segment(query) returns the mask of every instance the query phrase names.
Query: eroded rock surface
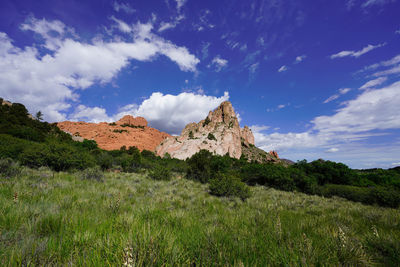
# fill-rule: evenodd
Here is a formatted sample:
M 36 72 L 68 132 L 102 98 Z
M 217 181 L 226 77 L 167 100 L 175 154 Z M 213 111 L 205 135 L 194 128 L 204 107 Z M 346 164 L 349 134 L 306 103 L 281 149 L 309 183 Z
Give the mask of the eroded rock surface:
M 242 143 L 249 145 L 254 145 L 254 137 L 250 129 L 246 126 L 241 129 L 233 107 L 229 101 L 225 101 L 217 108 L 213 111 L 210 111 L 207 117 L 198 123 L 190 123 L 184 128 L 180 136 L 167 138 L 157 147 L 156 152 L 158 155 L 163 156 L 167 153 L 173 158 L 184 159 L 188 158 L 202 149 L 207 150 L 218 155 L 224 155 L 228 153 L 230 157 L 240 158 L 242 154 Z
M 168 134 L 147 126 L 147 121 L 141 117 L 134 117 L 127 115 L 122 118 L 118 121 L 114 123 L 108 123 L 104 122 L 98 123 L 74 122 L 67 121 L 61 122 L 57 124 L 60 129 L 71 134 L 77 139 L 84 138 L 90 140 L 95 140 L 100 148 L 107 150 L 112 150 L 119 149 L 123 146 L 129 147 L 131 146 L 135 146 L 140 150 L 145 150 L 155 151 L 155 148 L 166 138 L 172 136 Z

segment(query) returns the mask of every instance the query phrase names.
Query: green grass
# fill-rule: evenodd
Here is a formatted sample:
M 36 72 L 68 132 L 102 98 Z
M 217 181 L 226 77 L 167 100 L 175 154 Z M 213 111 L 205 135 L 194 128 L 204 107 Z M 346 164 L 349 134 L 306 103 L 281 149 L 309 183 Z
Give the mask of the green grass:
M 56 173 L 45 169 L 39 170 L 24 169 L 18 177 L 10 179 L 0 178 L 0 266 L 37 265 L 121 266 L 126 262 L 134 266 L 189 266 L 194 263 L 198 266 L 265 266 L 272 265 L 309 266 L 316 265 L 345 266 L 395 265 L 400 262 L 400 210 L 363 205 L 337 198 L 325 198 L 293 192 L 285 192 L 259 186 L 251 187 L 252 196 L 244 202 L 236 198 L 218 198 L 209 194 L 207 185 L 175 177 L 169 181 L 157 181 L 147 178 L 145 174 L 106 173 L 102 181 L 80 179 L 80 174 Z

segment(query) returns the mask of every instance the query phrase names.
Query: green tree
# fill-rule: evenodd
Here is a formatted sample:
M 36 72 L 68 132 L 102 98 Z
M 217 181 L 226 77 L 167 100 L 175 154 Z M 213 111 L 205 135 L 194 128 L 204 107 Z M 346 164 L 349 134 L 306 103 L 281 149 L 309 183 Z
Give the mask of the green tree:
M 38 111 L 35 116 L 35 117 L 38 121 L 42 121 L 43 119 L 43 113 L 40 111 Z

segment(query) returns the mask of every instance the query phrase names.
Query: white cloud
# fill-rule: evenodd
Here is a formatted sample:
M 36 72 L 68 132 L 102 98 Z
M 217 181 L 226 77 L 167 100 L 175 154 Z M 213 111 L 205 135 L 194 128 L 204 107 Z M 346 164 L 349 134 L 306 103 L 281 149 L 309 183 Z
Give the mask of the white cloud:
M 389 69 L 377 72 L 372 75 L 376 77 L 382 76 L 395 74 L 399 74 L 400 72 L 400 64 L 396 66 Z
M 255 73 L 257 70 L 259 66 L 259 62 L 252 64 L 249 66 L 249 72 L 251 73 Z
M 114 120 L 106 114 L 106 110 L 104 108 L 96 107 L 90 108 L 92 107 L 87 107 L 83 105 L 79 105 L 75 110 L 74 113 L 69 116 L 69 120 L 76 121 L 80 120 L 97 123 L 102 122 L 111 122 Z
M 383 5 L 388 3 L 395 2 L 395 0 L 366 0 L 362 5 L 363 8 L 368 7 L 370 7 L 376 5 Z
M 136 10 L 132 8 L 129 4 L 125 3 L 122 3 L 114 2 L 113 7 L 116 12 L 119 12 L 120 10 L 125 12 L 129 14 L 134 13 Z
M 400 29 L 398 30 L 397 31 L 396 29 L 395 34 L 400 34 Z
M 380 85 L 386 81 L 387 79 L 387 77 L 381 77 L 373 80 L 371 80 L 367 82 L 358 89 L 363 90 L 375 87 L 376 86 Z
M 118 19 L 113 16 L 111 16 L 111 19 L 115 22 L 117 23 L 118 27 L 118 28 L 121 32 L 128 33 L 132 32 L 132 30 L 133 30 L 131 26 L 130 26 L 126 23 L 121 20 Z
M 179 13 L 181 9 L 185 4 L 187 0 L 175 0 L 177 4 L 177 9 Z
M 208 65 L 208 67 L 215 66 L 217 72 L 218 72 L 227 66 L 228 62 L 228 60 L 224 59 L 222 59 L 218 54 L 212 61 L 210 65 Z
M 375 49 L 383 46 L 387 44 L 383 43 L 382 44 L 374 45 L 369 45 L 358 51 L 342 51 L 336 54 L 331 55 L 330 58 L 332 59 L 345 57 L 350 56 L 357 58 Z
M 311 128 L 307 131 L 296 133 L 291 132 L 287 133 L 266 133 L 267 128 L 257 128 L 253 129 L 256 145 L 267 151 L 276 149 L 279 153 L 283 151 L 297 157 L 304 157 L 305 149 L 312 149 L 314 152 L 319 149 L 325 149 L 318 152 L 320 153 L 334 147 L 341 150 L 342 157 L 339 161 L 344 161 L 343 154 L 349 153 L 360 156 L 366 153 L 367 148 L 361 146 L 357 141 L 364 140 L 372 137 L 387 134 L 382 130 L 400 129 L 400 93 L 400 81 L 380 89 L 373 89 L 364 91 L 354 99 L 346 102 L 344 107 L 336 111 L 335 115 L 329 116 L 321 116 L 314 118 L 311 122 Z M 368 147 L 369 151 L 375 149 L 382 155 L 387 155 L 386 163 L 393 160 L 400 150 L 399 144 L 394 144 L 390 147 Z M 346 158 L 347 161 L 354 162 L 354 159 Z M 312 155 L 317 157 L 319 153 L 312 153 Z M 369 162 L 374 159 L 368 158 Z M 390 150 L 390 155 L 386 152 Z M 295 152 L 300 149 L 299 153 Z
M 328 153 L 335 153 L 339 151 L 339 149 L 334 147 L 332 148 L 331 148 L 325 151 Z
M 325 104 L 330 102 L 339 98 L 340 95 L 338 94 L 334 94 L 336 95 L 333 95 L 326 99 L 323 103 Z
M 352 89 L 350 88 L 342 88 L 338 90 L 338 93 L 333 95 L 326 99 L 323 103 L 325 104 L 337 99 L 342 95 L 346 94 L 347 93 Z
M 26 31 L 31 31 L 39 35 L 43 38 L 45 42 L 43 46 L 48 49 L 53 51 L 61 47 L 61 40 L 66 34 L 70 34 L 73 37 L 75 37 L 75 33 L 73 29 L 65 26 L 65 24 L 60 21 L 54 20 L 56 21 L 48 21 L 44 19 L 39 20 L 32 16 L 30 16 L 26 19 L 25 23 L 21 24 L 20 29 Z
M 128 42 L 122 41 L 106 42 L 99 40 L 88 43 L 80 42 L 64 34 L 69 31 L 62 22 L 56 21 L 39 20 L 31 18 L 21 26 L 24 30 L 31 30 L 43 36 L 45 46 L 53 50 L 52 54 L 40 55 L 35 47 L 37 44 L 23 48 L 16 47 L 6 33 L 0 32 L 0 70 L 0 95 L 10 101 L 24 103 L 30 112 L 42 111 L 46 120 L 51 121 L 57 121 L 64 120 L 66 110 L 71 107 L 71 101 L 76 101 L 79 97 L 78 93 L 80 89 L 85 89 L 96 83 L 109 83 L 131 60 L 150 61 L 160 55 L 164 55 L 177 64 L 182 71 L 195 71 L 199 60 L 184 47 L 180 47 L 152 33 L 152 25 L 138 23 L 132 26 L 132 33 L 133 41 Z M 52 41 L 52 31 L 59 33 Z
M 278 72 L 283 72 L 288 70 L 288 67 L 285 65 L 281 66 L 278 70 Z
M 316 117 L 312 122 L 315 124 L 314 129 L 320 132 L 332 133 L 335 132 L 342 132 L 353 133 L 364 132 L 376 129 L 384 130 L 385 129 L 393 129 L 400 128 L 400 104 L 400 82 L 396 82 L 396 83 L 381 89 L 365 91 L 355 99 L 347 102 L 345 107 L 339 109 L 335 115 L 331 116 L 324 116 Z
M 306 55 L 300 55 L 302 56 L 297 56 L 295 60 L 295 63 L 299 63 L 303 61 L 306 57 Z
M 400 166 L 400 162 L 395 162 L 390 165 L 394 166 Z
M 158 30 L 158 32 L 162 32 L 166 30 L 175 28 L 185 17 L 184 15 L 179 15 L 179 16 L 175 18 L 172 22 L 161 22 L 160 26 Z
M 205 118 L 210 110 L 212 110 L 219 106 L 219 104 L 229 99 L 229 93 L 225 92 L 223 96 L 219 97 L 209 96 L 201 94 L 189 93 L 184 92 L 178 95 L 173 95 L 157 92 L 152 94 L 149 98 L 145 100 L 138 106 L 133 106 L 131 105 L 123 107 L 118 114 L 113 117 L 117 119 L 124 115 L 129 114 L 136 116 L 142 116 L 146 118 L 151 126 L 157 129 L 173 134 L 179 134 L 182 129 L 190 122 L 197 122 Z

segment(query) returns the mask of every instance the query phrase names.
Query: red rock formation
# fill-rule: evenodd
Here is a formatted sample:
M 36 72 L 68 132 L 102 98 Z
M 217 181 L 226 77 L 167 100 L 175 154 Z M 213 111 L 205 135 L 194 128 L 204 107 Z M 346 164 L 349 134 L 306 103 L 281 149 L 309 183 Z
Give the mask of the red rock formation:
M 129 115 L 125 116 L 115 123 L 110 124 L 105 122 L 99 123 L 74 122 L 66 121 L 57 123 L 57 125 L 60 129 L 73 135 L 82 137 L 89 140 L 95 140 L 100 148 L 107 150 L 112 150 L 119 149 L 123 146 L 129 147 L 131 146 L 135 146 L 140 150 L 145 150 L 155 151 L 155 148 L 166 138 L 171 136 L 168 134 L 147 126 L 147 122 L 144 118 L 140 117 L 135 118 Z
M 146 119 L 142 117 L 136 117 L 136 118 L 130 115 L 126 115 L 115 123 L 118 125 L 126 125 L 143 126 L 147 126 L 147 124 L 148 124 Z
M 278 153 L 275 151 L 269 151 L 269 154 L 274 157 L 278 159 L 279 159 Z

